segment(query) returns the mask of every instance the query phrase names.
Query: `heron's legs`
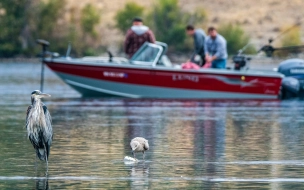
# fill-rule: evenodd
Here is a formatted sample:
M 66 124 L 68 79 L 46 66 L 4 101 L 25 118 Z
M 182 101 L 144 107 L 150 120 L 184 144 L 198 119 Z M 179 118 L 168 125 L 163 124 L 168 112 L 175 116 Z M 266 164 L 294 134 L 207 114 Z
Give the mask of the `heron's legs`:
M 143 160 L 145 160 L 145 151 L 143 151 Z
M 46 176 L 48 173 L 48 159 L 46 149 L 46 147 L 44 143 L 44 148 L 46 161 L 47 170 L 46 171 Z
M 132 152 L 134 159 L 136 159 L 135 156 L 135 152 L 133 150 Z
M 35 171 L 37 175 L 37 154 L 35 157 Z
M 46 159 L 47 171 L 48 173 L 48 159 L 46 154 Z
M 44 181 L 44 189 L 48 189 L 48 179 L 47 179 L 45 180 Z

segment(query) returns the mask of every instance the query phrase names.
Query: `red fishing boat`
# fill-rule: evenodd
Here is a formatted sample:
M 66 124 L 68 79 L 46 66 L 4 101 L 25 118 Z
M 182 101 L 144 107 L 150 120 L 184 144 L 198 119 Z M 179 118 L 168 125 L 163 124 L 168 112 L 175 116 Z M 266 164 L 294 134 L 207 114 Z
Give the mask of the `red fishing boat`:
M 130 60 L 123 58 L 108 56 L 110 57 L 94 57 L 72 58 L 68 57 L 60 58 L 48 58 L 44 59 L 44 63 L 52 70 L 66 83 L 85 96 L 115 96 L 133 98 L 171 98 L 194 99 L 277 99 L 280 93 L 281 83 L 284 75 L 273 71 L 237 70 L 211 69 L 186 70 L 177 65 L 172 64 L 165 54 L 167 46 L 163 43 L 151 44 L 146 42 Z

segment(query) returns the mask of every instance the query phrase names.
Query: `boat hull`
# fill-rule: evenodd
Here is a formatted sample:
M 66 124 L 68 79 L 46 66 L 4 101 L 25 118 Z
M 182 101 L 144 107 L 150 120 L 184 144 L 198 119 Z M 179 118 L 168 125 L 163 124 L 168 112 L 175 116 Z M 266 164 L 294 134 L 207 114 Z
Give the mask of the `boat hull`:
M 65 62 L 58 60 L 54 61 L 52 60 L 45 62 L 53 71 L 69 85 L 79 92 L 84 96 L 113 96 L 133 98 L 167 98 L 190 99 L 277 99 L 280 88 L 282 77 L 281 75 L 271 75 L 249 74 L 237 72 L 211 69 L 195 71 L 161 68 L 156 68 L 138 67 L 132 65 L 88 64 L 80 62 Z

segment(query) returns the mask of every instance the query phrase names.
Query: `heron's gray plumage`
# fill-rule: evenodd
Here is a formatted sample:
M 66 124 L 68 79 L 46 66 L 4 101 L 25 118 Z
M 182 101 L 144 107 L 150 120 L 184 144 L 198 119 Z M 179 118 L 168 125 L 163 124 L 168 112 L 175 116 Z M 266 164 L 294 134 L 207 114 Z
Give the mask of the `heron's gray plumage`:
M 135 158 L 135 153 L 138 152 L 142 152 L 143 154 L 143 160 L 144 158 L 146 149 L 147 150 L 149 150 L 149 147 L 148 140 L 144 139 L 146 138 L 141 137 L 137 137 L 133 139 L 132 139 L 130 143 L 130 147 L 131 147 L 134 158 Z
M 41 160 L 48 162 L 48 158 L 50 153 L 50 145 L 51 147 L 53 137 L 52 122 L 50 114 L 47 108 L 43 103 L 41 100 L 42 97 L 50 96 L 51 95 L 41 93 L 39 90 L 35 90 L 32 94 L 31 97 L 31 103 L 33 104 L 29 106 L 27 111 L 26 122 L 26 126 L 28 137 L 36 151 L 37 157 Z

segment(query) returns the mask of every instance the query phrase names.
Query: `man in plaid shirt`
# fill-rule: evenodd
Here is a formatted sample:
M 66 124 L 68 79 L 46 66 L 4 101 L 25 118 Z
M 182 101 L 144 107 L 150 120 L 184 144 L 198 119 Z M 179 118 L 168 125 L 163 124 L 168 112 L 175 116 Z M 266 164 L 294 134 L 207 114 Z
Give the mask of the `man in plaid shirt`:
M 141 18 L 134 18 L 133 21 L 133 25 L 127 32 L 124 44 L 124 52 L 131 58 L 135 53 L 146 41 L 151 43 L 155 43 L 155 38 L 153 32 L 147 26 L 143 25 L 143 22 Z

